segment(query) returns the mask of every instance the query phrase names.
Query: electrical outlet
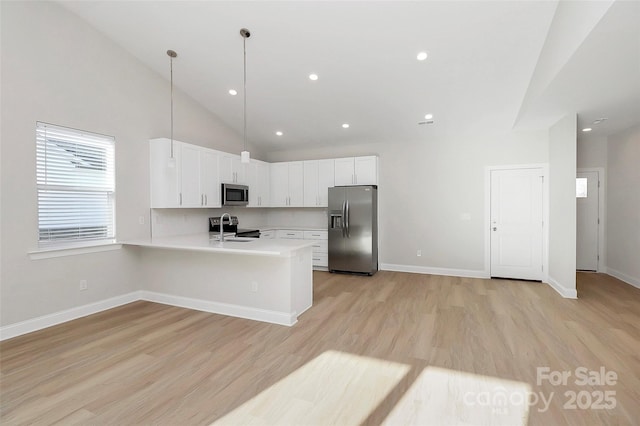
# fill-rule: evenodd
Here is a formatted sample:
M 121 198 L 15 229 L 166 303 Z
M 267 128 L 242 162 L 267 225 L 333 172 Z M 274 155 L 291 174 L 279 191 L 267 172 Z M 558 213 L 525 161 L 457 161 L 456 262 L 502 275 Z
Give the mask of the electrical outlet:
M 254 280 L 251 284 L 251 291 L 254 292 L 258 292 L 258 283 L 255 281 Z
M 83 291 L 88 289 L 88 285 L 87 280 L 80 280 L 79 286 L 79 290 Z
M 422 253 L 421 250 L 417 250 L 417 256 L 420 257 L 421 257 Z
M 145 217 L 143 216 L 139 216 L 139 223 L 140 225 L 144 225 L 145 223 Z

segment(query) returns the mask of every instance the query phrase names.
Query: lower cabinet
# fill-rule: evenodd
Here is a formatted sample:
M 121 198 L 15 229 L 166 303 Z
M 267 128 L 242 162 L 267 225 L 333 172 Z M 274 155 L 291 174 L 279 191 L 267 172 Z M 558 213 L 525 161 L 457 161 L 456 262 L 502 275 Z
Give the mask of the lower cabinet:
M 323 269 L 328 267 L 328 231 L 322 230 L 297 230 L 280 229 L 276 230 L 261 231 L 261 238 L 277 238 L 290 239 L 313 240 L 312 252 L 313 266 L 318 269 Z
M 313 265 L 317 267 L 328 268 L 328 231 L 304 231 L 304 240 L 314 240 L 312 248 L 312 253 Z

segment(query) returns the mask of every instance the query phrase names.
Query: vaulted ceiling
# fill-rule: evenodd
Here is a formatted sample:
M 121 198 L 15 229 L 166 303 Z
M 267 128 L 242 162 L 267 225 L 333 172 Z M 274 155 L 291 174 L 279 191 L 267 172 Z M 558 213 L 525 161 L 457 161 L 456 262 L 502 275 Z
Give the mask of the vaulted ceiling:
M 169 79 L 168 48 L 179 53 L 174 63 L 174 83 L 233 128 L 242 133 L 243 40 L 238 31 L 245 26 L 253 33 L 247 41 L 247 124 L 249 140 L 266 151 L 340 144 L 375 142 L 400 143 L 456 134 L 468 137 L 487 131 L 548 127 L 567 112 L 578 112 L 580 126 L 604 116 L 609 119 L 594 130 L 605 136 L 623 130 L 640 120 L 640 1 L 573 2 L 535 1 L 406 2 L 402 1 L 253 1 L 149 1 L 127 2 L 105 1 L 60 1 L 64 5 L 162 75 Z M 433 113 L 434 124 L 417 124 Z M 423 62 L 415 58 L 420 51 L 429 53 Z M 313 72 L 319 76 L 315 82 L 308 78 Z M 230 88 L 239 91 L 237 96 L 229 95 Z

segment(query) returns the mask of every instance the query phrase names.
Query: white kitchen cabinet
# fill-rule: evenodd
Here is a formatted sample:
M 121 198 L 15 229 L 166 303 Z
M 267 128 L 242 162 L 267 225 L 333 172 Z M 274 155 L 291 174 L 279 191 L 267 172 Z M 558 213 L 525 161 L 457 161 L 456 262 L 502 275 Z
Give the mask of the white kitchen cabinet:
M 220 207 L 220 184 L 218 172 L 218 152 L 194 145 L 173 141 L 174 161 L 170 164 L 171 139 L 162 139 L 150 140 L 150 166 L 151 208 L 187 208 Z
M 181 157 L 179 169 L 181 186 L 180 194 L 180 207 L 193 208 L 202 206 L 202 201 L 200 187 L 200 158 L 201 148 L 197 146 L 188 144 L 181 144 Z
M 303 231 L 303 238 L 306 240 L 328 240 L 328 231 L 324 230 L 318 230 L 316 231 Z
M 269 163 L 257 160 L 251 160 L 251 162 L 248 166 L 249 203 L 247 207 L 270 207 L 270 167 Z
M 220 207 L 221 203 L 220 194 L 220 184 L 218 171 L 219 167 L 218 162 L 218 152 L 198 146 L 184 143 L 181 146 L 180 174 L 181 178 L 180 183 L 181 190 L 180 207 L 187 208 L 216 207 Z
M 260 234 L 260 238 L 263 239 L 274 239 L 276 234 L 276 232 L 272 230 L 267 230 L 265 231 L 261 231 Z
M 221 189 L 219 173 L 219 152 L 209 149 L 203 148 L 200 155 L 200 187 L 202 202 L 203 206 L 211 208 L 217 207 L 221 207 Z
M 355 157 L 335 159 L 335 186 L 354 185 L 378 185 L 378 177 L 378 160 L 377 156 L 363 156 L 361 157 Z
M 302 161 L 296 161 L 294 162 L 284 162 L 271 164 L 270 203 L 271 207 L 302 207 L 304 200 L 304 174 Z
M 302 240 L 312 240 L 312 264 L 315 270 L 316 269 L 326 270 L 328 266 L 328 230 L 311 230 L 289 229 L 277 229 L 273 230 L 261 231 L 261 238 L 295 239 Z
M 299 230 L 280 229 L 276 231 L 276 238 L 289 239 L 304 239 L 304 231 L 300 230 Z
M 154 139 L 150 141 L 150 190 L 151 208 L 175 208 L 180 207 L 180 169 L 181 143 L 174 140 L 174 157 L 175 161 L 170 162 L 171 148 L 171 140 L 166 138 Z
M 325 160 L 311 160 L 303 162 L 304 176 L 304 207 L 328 207 L 328 188 L 334 186 L 335 162 L 332 158 Z
M 241 162 L 240 156 L 221 152 L 220 157 L 220 175 L 221 183 L 229 183 L 246 184 L 248 183 L 246 167 L 246 164 Z

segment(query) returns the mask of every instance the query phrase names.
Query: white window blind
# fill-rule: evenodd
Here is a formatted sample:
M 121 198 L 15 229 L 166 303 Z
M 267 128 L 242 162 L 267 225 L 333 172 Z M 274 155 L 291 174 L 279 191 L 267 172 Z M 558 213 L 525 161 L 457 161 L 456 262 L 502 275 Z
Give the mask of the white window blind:
M 114 138 L 107 136 L 52 125 L 38 122 L 36 126 L 39 239 L 40 246 L 66 242 L 111 239 L 115 239 L 115 189 Z

